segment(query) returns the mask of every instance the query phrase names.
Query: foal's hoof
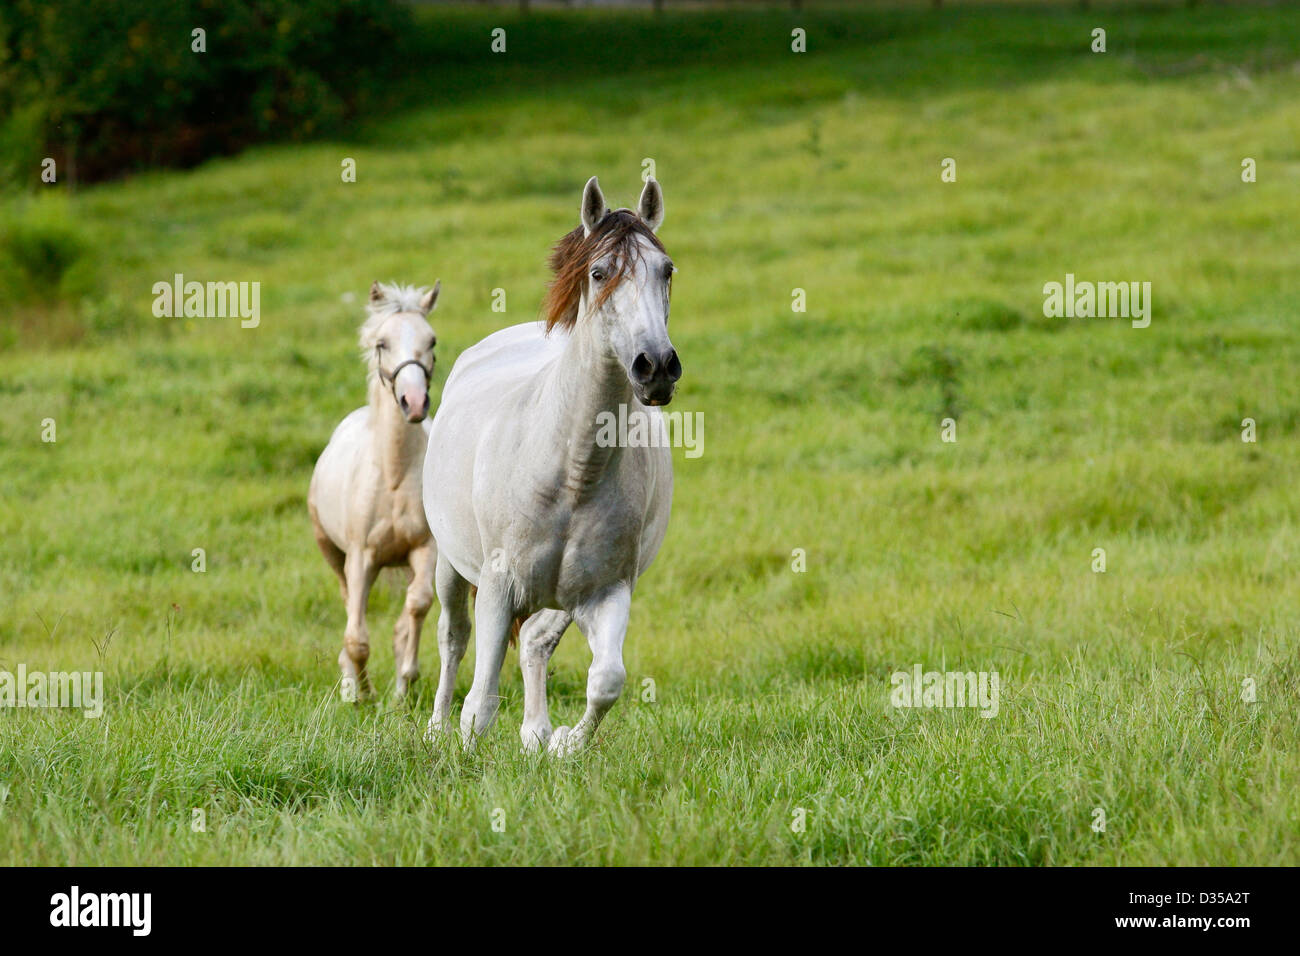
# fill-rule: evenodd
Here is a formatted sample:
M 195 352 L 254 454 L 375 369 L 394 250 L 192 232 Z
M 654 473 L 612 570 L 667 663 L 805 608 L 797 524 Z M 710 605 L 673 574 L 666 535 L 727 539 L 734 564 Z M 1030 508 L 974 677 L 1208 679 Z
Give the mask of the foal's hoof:
M 363 703 L 373 698 L 373 691 L 368 683 L 360 684 L 355 678 L 343 677 L 340 683 L 340 695 L 343 703 Z
M 411 698 L 420 674 L 417 672 L 410 674 L 399 674 L 395 682 L 394 691 L 394 700 L 399 701 Z

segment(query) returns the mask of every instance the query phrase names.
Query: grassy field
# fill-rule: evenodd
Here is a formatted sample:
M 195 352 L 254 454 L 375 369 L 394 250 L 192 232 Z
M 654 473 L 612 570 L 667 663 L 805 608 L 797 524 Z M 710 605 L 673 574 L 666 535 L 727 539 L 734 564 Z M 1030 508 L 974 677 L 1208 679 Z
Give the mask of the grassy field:
M 0 200 L 0 668 L 104 670 L 105 716 L 0 709 L 0 864 L 566 863 L 739 864 L 1300 864 L 1300 592 L 1297 199 L 1300 176 L 1300 13 L 1294 8 L 980 7 L 644 14 L 481 11 L 421 15 L 425 56 L 389 111 L 367 117 L 347 141 L 265 147 L 188 172 L 153 173 L 69 194 L 62 186 Z M 575 225 L 582 182 L 597 173 L 612 203 L 633 204 L 649 156 L 666 191 L 665 243 L 677 264 L 672 329 L 686 371 L 675 407 L 705 413 L 703 457 L 676 455 L 676 504 L 665 548 L 637 591 L 627 646 L 628 688 L 588 753 L 564 762 L 519 753 L 522 686 L 513 650 L 507 659 L 500 722 L 476 753 L 422 742 L 438 662 L 433 626 L 426 627 L 421 688 L 412 707 L 340 703 L 336 662 L 344 621 L 335 583 L 314 545 L 304 504 L 310 469 L 336 422 L 365 399 L 354 335 L 370 281 L 441 282 L 438 384 L 459 352 L 500 326 L 536 316 L 550 243 Z M 923 669 L 999 672 L 1000 712 L 891 709 L 890 674 Z M 261 282 L 262 321 L 154 318 L 151 286 L 172 277 Z M 1042 285 L 1065 278 L 1151 281 L 1152 321 L 1044 318 Z M 569 724 L 582 712 L 588 649 L 573 629 L 553 660 L 552 718 Z M 394 679 L 389 635 L 403 594 L 394 575 L 371 598 L 372 670 L 381 688 Z M 491 27 L 507 28 L 508 53 L 489 53 Z M 808 29 L 808 53 L 789 52 L 794 25 Z M 1088 50 L 1096 26 L 1107 29 L 1108 53 Z M 341 183 L 342 158 L 357 160 L 357 182 Z M 1242 158 L 1257 160 L 1258 182 L 1242 183 Z M 943 158 L 956 159 L 957 182 L 940 182 Z M 490 310 L 496 288 L 507 290 L 507 315 Z M 1259 441 L 1242 442 L 1242 419 L 1255 419 Z

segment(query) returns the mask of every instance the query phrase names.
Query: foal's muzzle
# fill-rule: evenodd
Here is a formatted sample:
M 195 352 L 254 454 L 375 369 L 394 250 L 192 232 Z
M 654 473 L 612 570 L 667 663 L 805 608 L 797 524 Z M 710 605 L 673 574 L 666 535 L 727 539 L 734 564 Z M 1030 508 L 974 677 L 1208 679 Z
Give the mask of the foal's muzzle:
M 429 389 L 432 377 L 432 364 L 427 367 L 414 358 L 398 364 L 391 372 L 387 372 L 379 365 L 378 372 L 382 380 L 389 384 L 393 396 L 403 414 L 408 422 L 415 423 L 422 421 L 427 415 L 430 407 Z M 399 373 L 408 365 L 414 365 L 424 373 L 425 382 L 423 391 L 413 387 L 406 388 L 400 396 L 397 391 L 396 379 Z
M 415 423 L 422 421 L 428 414 L 430 400 L 427 388 L 422 393 L 417 389 L 407 389 L 398 399 L 398 405 L 408 422 Z
M 657 355 L 644 352 L 637 356 L 632 365 L 630 376 L 637 398 L 645 404 L 655 406 L 669 404 L 675 391 L 675 386 L 682 373 L 682 367 L 675 349 L 671 348 Z

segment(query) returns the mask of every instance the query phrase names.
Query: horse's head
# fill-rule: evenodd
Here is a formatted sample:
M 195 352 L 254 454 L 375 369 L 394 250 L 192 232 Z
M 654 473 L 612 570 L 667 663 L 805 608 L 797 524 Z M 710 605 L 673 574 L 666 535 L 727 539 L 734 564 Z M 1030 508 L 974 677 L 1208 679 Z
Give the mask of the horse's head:
M 557 325 L 571 329 L 578 321 L 600 323 L 599 330 L 610 350 L 624 368 L 637 399 L 650 406 L 670 403 L 683 369 L 667 331 L 672 276 L 676 269 L 655 233 L 663 219 L 663 193 L 654 178 L 646 182 L 636 212 L 629 209 L 609 210 L 595 176 L 587 182 L 582 198 L 581 225 L 558 243 L 550 259 L 555 275 L 547 297 L 547 330 Z
M 414 423 L 422 421 L 429 412 L 429 387 L 435 360 L 436 334 L 426 318 L 435 306 L 440 289 L 440 281 L 431 289 L 373 283 L 367 307 L 369 317 L 360 329 L 360 345 L 371 372 L 391 394 L 407 421 Z

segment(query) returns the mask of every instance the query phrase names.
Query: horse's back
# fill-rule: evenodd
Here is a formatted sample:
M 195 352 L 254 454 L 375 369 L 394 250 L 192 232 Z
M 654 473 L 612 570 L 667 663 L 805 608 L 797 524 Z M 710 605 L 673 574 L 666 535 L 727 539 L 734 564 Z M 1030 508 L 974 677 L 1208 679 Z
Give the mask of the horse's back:
M 531 322 L 505 328 L 488 336 L 464 352 L 456 361 L 444 387 L 440 410 L 449 402 L 472 396 L 484 389 L 495 389 L 520 383 L 542 371 L 545 366 L 558 359 L 563 352 L 567 336 L 564 332 L 547 336 L 543 322 Z

